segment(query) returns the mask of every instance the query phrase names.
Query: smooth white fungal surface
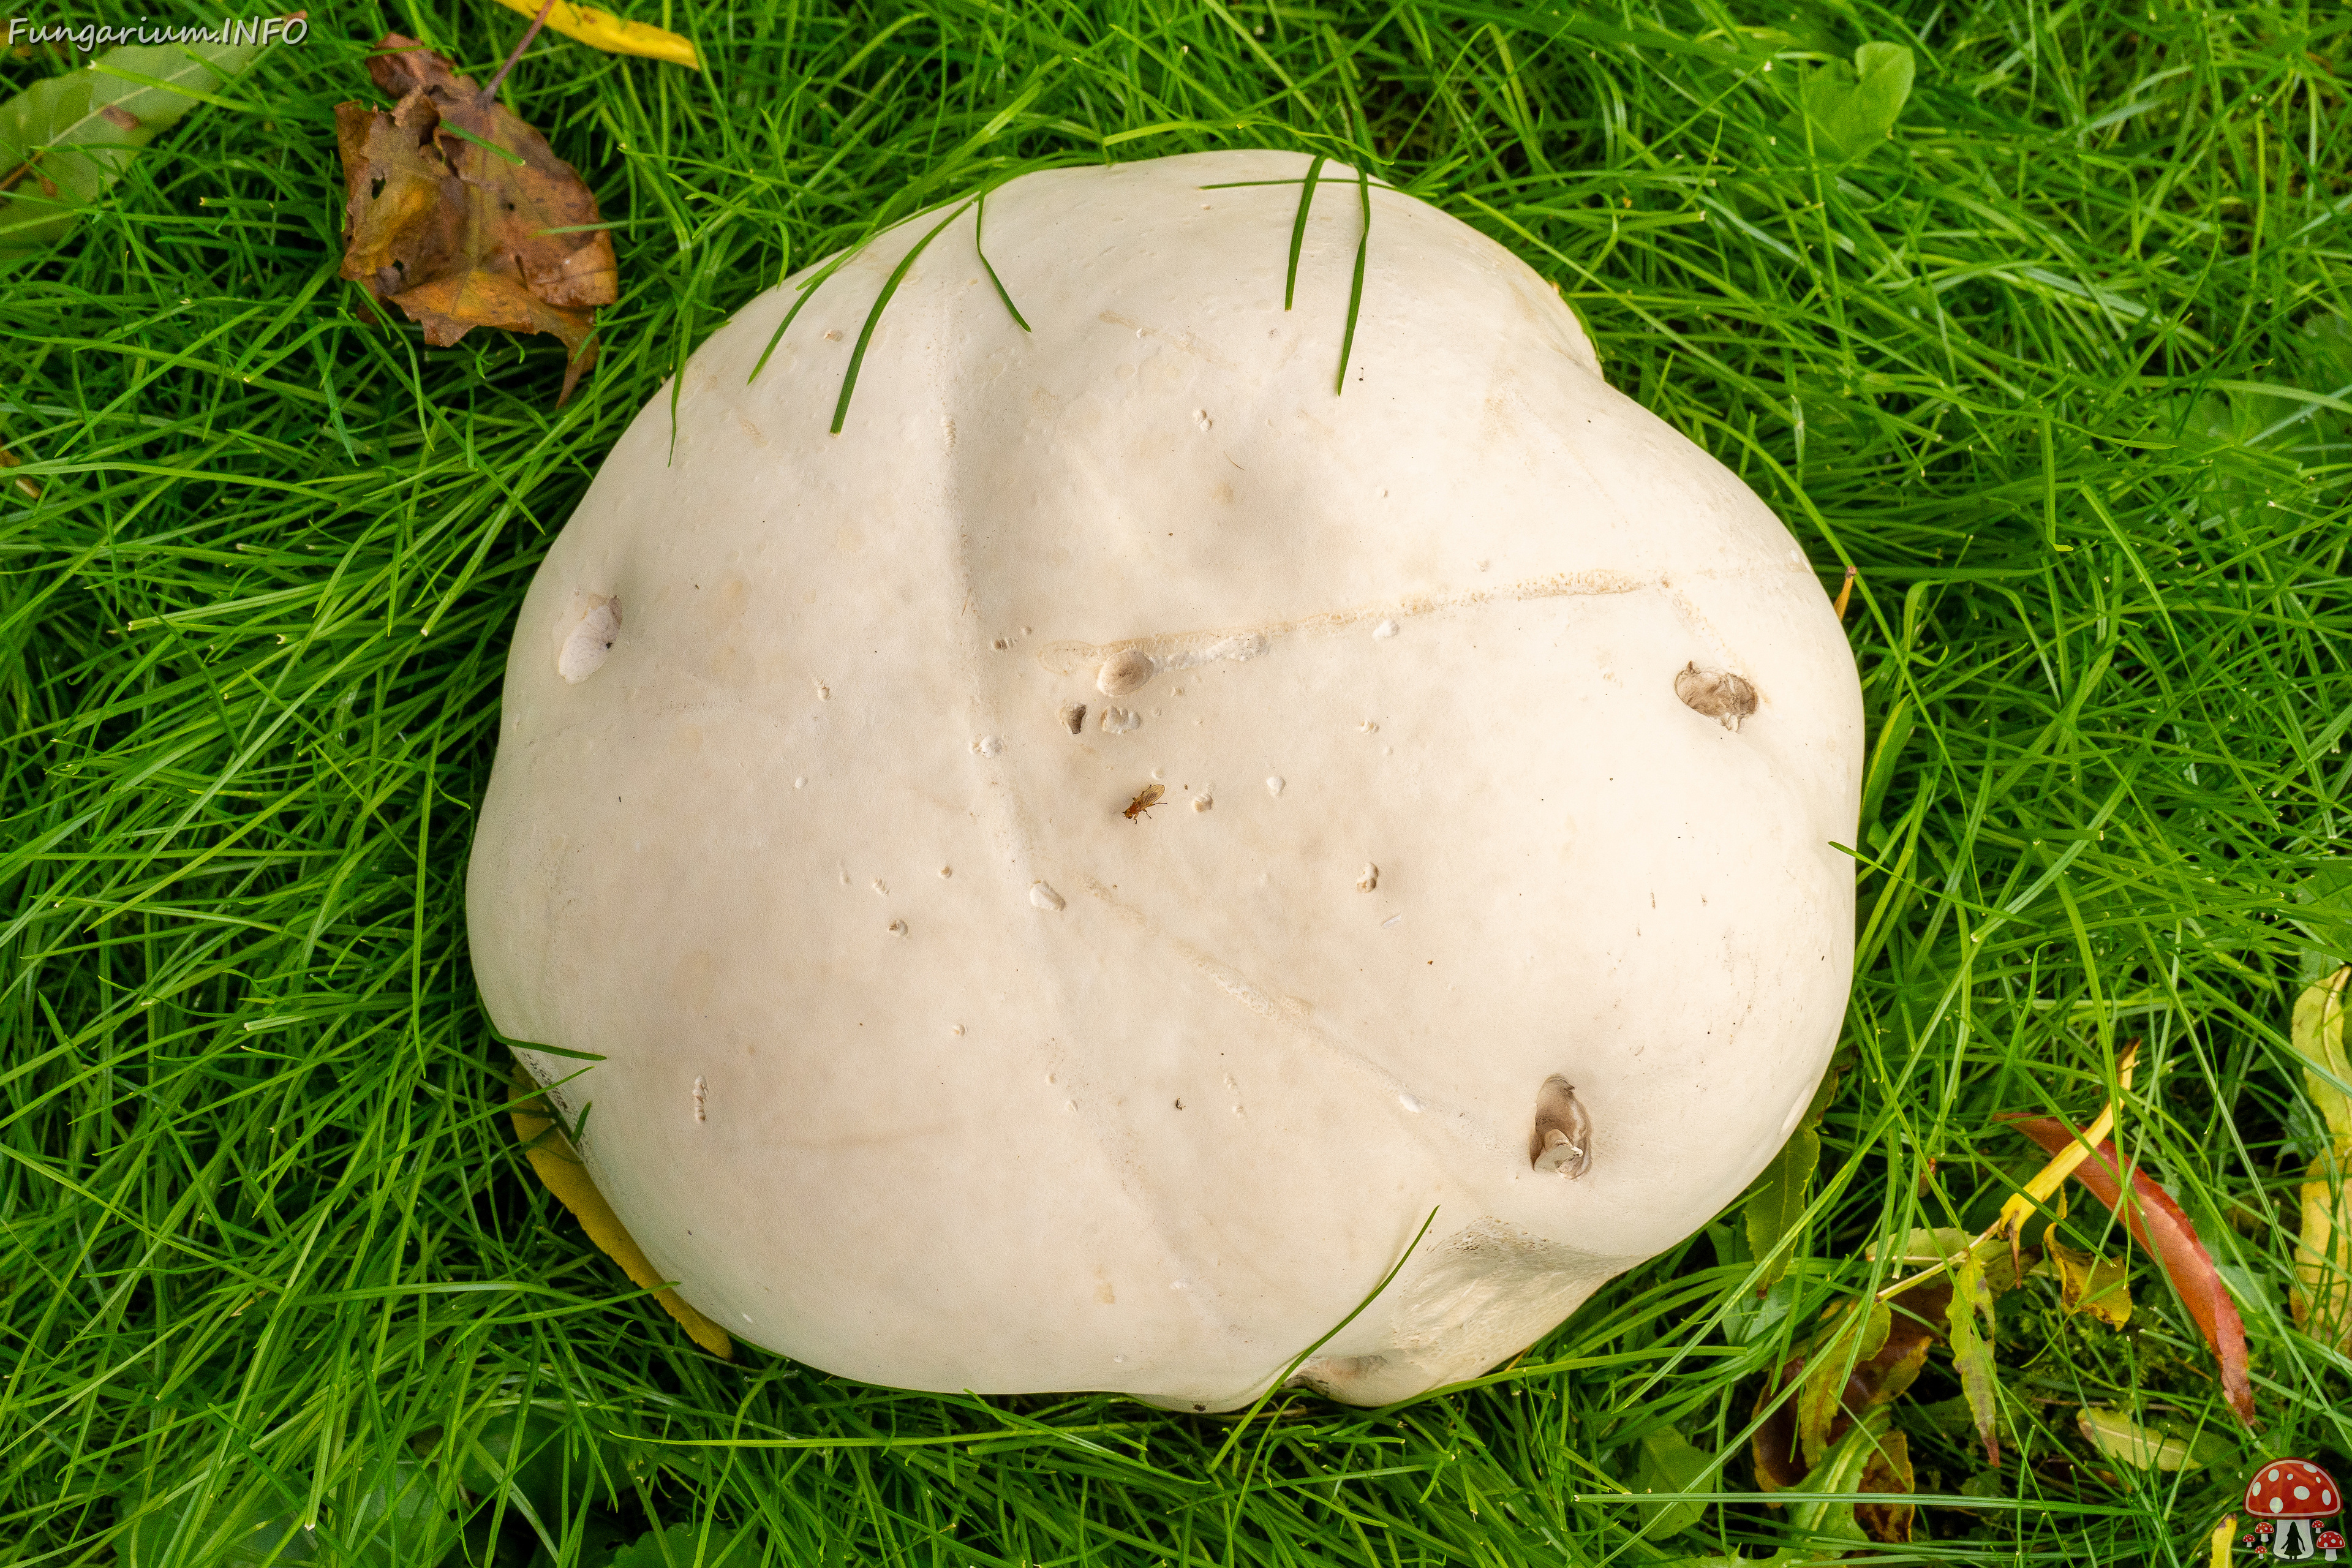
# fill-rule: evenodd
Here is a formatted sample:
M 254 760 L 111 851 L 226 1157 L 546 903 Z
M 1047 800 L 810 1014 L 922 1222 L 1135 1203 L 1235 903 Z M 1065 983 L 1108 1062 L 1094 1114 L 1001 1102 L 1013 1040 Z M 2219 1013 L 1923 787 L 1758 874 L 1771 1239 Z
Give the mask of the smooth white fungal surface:
M 1002 1394 L 1110 1387 L 1177 1408 L 1242 1406 L 1359 1302 L 1438 1213 L 1395 1282 L 1301 1372 L 1334 1397 L 1370 1405 L 1483 1372 L 1540 1338 L 1613 1274 L 1678 1242 L 1741 1192 L 1811 1096 L 1843 1015 L 1852 931 L 1862 705 L 1845 638 L 1787 529 L 1731 473 L 1611 386 L 1551 286 L 1496 244 L 1421 202 L 1379 188 L 1345 395 L 1332 393 L 1360 222 L 1352 173 L 1325 165 L 1287 312 L 1282 305 L 1298 184 L 1298 153 L 1229 153 L 1029 174 L 989 196 L 987 256 L 1034 331 L 1016 327 L 974 259 L 969 211 L 912 264 L 871 339 L 841 435 L 827 431 L 851 351 L 883 282 L 936 217 L 888 231 L 818 288 L 754 380 L 794 289 L 766 293 L 703 346 L 667 391 L 631 426 L 548 555 L 522 606 L 468 889 L 473 958 L 489 1015 L 508 1037 L 603 1056 L 566 1093 L 596 1104 L 582 1153 L 616 1214 L 686 1300 L 772 1349 L 834 1373 L 898 1386 Z M 1163 780 L 1172 810 L 1122 816 L 1145 784 Z M 523 1053 L 544 1079 L 583 1064 Z

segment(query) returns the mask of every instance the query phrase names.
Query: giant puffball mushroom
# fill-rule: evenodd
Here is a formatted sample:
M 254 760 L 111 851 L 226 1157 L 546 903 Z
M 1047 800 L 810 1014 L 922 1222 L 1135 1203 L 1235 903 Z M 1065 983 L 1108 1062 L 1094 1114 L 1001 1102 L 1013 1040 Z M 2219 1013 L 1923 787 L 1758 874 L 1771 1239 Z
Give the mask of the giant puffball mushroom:
M 684 1298 L 738 1337 L 842 1375 L 914 1389 L 997 1393 L 1111 1389 L 1181 1410 L 1243 1406 L 1405 1264 L 1297 1377 L 1339 1400 L 1370 1405 L 1480 1373 L 1533 1343 L 1612 1276 L 1684 1238 L 1741 1193 L 1802 1116 L 1834 1042 L 1848 989 L 1862 708 L 1853 663 L 1818 577 L 1780 522 L 1734 475 L 1608 384 L 1557 292 L 1503 247 L 1433 206 L 1325 164 L 1292 250 L 1307 158 L 1242 151 L 1033 174 L 761 295 L 705 344 L 622 437 L 541 568 L 521 608 L 467 891 L 473 956 L 489 1016 L 506 1036 L 603 1059 L 520 1053 L 572 1117 L 593 1102 L 581 1152 L 616 1214 Z M 1128 812 L 1155 784 L 1171 809 Z

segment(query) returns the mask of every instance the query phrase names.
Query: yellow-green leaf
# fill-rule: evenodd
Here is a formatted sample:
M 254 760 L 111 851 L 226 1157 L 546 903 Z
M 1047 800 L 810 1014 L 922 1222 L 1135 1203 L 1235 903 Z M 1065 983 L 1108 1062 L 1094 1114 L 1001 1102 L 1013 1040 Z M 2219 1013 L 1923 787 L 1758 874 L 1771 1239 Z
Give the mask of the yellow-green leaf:
M 79 69 L 43 79 L 0 104 L 0 258 L 29 254 L 63 237 L 81 211 L 116 184 L 139 151 L 179 121 L 196 103 L 247 68 L 266 45 L 256 41 L 116 47 Z
M 1876 42 L 1864 44 L 1855 52 L 1853 66 L 1833 58 L 1807 78 L 1801 91 L 1805 117 L 1811 121 L 1814 148 L 1824 156 L 1844 160 L 1861 156 L 1891 137 L 1895 122 L 1912 88 L 1916 66 L 1911 51 L 1901 46 Z
M 1846 1432 L 1802 1481 L 1776 1498 L 1788 1506 L 1791 1544 L 1775 1553 L 1773 1562 L 1801 1563 L 1842 1554 L 1849 1543 L 1859 1546 L 1868 1541 L 1850 1496 L 1861 1490 L 1864 1473 L 1882 1450 L 1891 1422 L 1891 1405 L 1874 1405 Z
M 2345 1051 L 2346 993 L 2352 967 L 2339 969 L 2332 977 L 2306 987 L 2294 1005 L 2290 1033 L 2292 1046 L 2304 1062 L 2306 1090 L 2314 1105 L 2323 1114 L 2337 1152 L 2352 1152 L 2352 1068 Z
M 1953 1289 L 1947 1312 L 1948 1336 L 1963 1392 L 1990 1465 L 1999 1465 L 2000 1450 L 1996 1428 L 1997 1397 L 1990 1335 L 1994 1321 L 1994 1300 L 1986 1280 L 1984 1261 L 1972 1250 L 1951 1268 Z M 1984 1331 L 1979 1331 L 1979 1313 L 1984 1321 Z
M 2305 989 L 2292 1013 L 2291 1042 L 2305 1064 L 2305 1090 L 2326 1121 L 2333 1147 L 2314 1156 L 2300 1189 L 2301 1225 L 2290 1303 L 2295 1322 L 2315 1337 L 2338 1347 L 2352 1346 L 2352 1228 L 2344 1211 L 2352 1205 L 2352 1102 L 2341 1086 L 2352 1084 L 2352 1069 L 2345 1051 L 2346 995 L 2352 966 Z
M 1819 1160 L 1820 1145 L 1817 1129 L 1843 1076 L 1843 1063 L 1833 1061 L 1823 1076 L 1806 1111 L 1782 1148 L 1748 1189 L 1744 1215 L 1750 1257 L 1761 1260 L 1764 1268 L 1756 1283 L 1760 1295 L 1785 1273 L 1790 1254 L 1781 1246 L 1801 1221 Z
M 1714 1462 L 1713 1457 L 1695 1447 L 1669 1426 L 1649 1434 L 1640 1441 L 1633 1490 L 1645 1494 L 1673 1493 L 1698 1489 Z M 1662 1541 L 1697 1523 L 1707 1505 L 1700 1500 L 1643 1504 L 1644 1533 L 1652 1542 Z
M 2054 1227 L 2043 1237 L 2043 1247 L 2061 1288 L 2063 1300 L 2068 1310 L 2083 1310 L 2112 1327 L 2122 1328 L 2129 1320 L 2134 1307 L 2129 1294 L 2126 1262 L 2121 1258 L 2111 1258 L 2073 1249 L 2056 1238 Z
M 2151 1429 L 2122 1412 L 2085 1406 L 2078 1412 L 2078 1430 L 2097 1451 L 2109 1459 L 2138 1468 L 2169 1472 L 2199 1469 L 2231 1457 L 2236 1447 L 2221 1435 L 2210 1433 L 2194 1439 Z
M 1840 1411 L 1841 1398 L 1853 1367 L 1873 1358 L 1885 1344 L 1892 1328 L 1892 1310 L 1887 1302 L 1872 1300 L 1860 1319 L 1844 1313 L 1832 1330 L 1823 1334 L 1821 1347 L 1811 1352 L 1798 1397 L 1797 1419 L 1800 1446 L 1808 1465 L 1819 1465 L 1829 1447 L 1828 1434 Z M 1853 1327 L 1859 1323 L 1858 1341 Z

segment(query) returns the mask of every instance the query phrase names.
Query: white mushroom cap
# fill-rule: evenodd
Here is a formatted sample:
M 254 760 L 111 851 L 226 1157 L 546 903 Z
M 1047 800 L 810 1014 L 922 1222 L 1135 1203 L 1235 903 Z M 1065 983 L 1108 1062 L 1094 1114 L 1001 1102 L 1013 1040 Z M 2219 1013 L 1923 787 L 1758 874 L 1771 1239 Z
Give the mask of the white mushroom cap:
M 1332 392 L 1360 221 L 1353 173 L 1327 166 L 1302 249 L 1295 310 L 1282 304 L 1297 186 L 1300 155 L 1238 152 L 1029 175 L 989 197 L 987 255 L 1034 331 L 1013 325 L 956 218 L 908 271 L 869 343 L 842 434 L 827 431 L 850 353 L 883 282 L 936 217 L 887 233 L 814 294 L 754 379 L 794 291 L 758 299 L 692 358 L 620 441 L 542 566 L 523 606 L 468 889 L 473 957 L 489 1014 L 506 1035 L 605 1057 L 563 1095 L 596 1106 L 583 1153 L 614 1209 L 685 1298 L 742 1338 L 843 1374 L 903 1386 L 999 1393 L 1111 1387 L 1178 1407 L 1235 1407 L 1357 1305 L 1438 1210 L 1411 1264 L 1305 1373 L 1339 1398 L 1375 1404 L 1482 1371 L 1540 1337 L 1612 1274 L 1677 1242 L 1739 1194 L 1802 1114 L 1840 1026 L 1850 968 L 1861 705 L 1847 643 L 1789 531 L 1731 473 L 1609 385 L 1556 291 L 1498 245 L 1416 199 L 1380 189 L 1344 396 Z M 1122 813 L 1149 783 L 1217 809 Z M 575 683 L 552 653 L 593 642 L 601 662 Z M 617 599 L 627 614 L 576 637 L 578 617 Z M 526 1057 L 550 1079 L 580 1063 Z

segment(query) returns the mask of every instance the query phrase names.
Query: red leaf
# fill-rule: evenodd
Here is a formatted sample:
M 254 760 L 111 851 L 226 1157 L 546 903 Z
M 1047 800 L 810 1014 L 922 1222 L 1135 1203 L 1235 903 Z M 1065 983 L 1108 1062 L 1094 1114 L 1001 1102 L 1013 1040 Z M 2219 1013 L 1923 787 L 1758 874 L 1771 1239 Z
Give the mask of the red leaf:
M 2233 1412 L 2249 1426 L 2254 1422 L 2243 1322 L 2186 1213 L 2145 1172 L 2136 1167 L 2129 1172 L 2136 1202 L 2124 1203 L 2115 1146 L 2110 1141 L 2102 1143 L 2073 1173 L 2094 1195 L 2124 1218 L 2133 1237 L 2158 1261 L 2220 1363 L 2223 1392 Z M 2074 1132 L 2055 1118 L 2005 1117 L 2000 1119 L 2054 1156 L 2074 1144 Z

